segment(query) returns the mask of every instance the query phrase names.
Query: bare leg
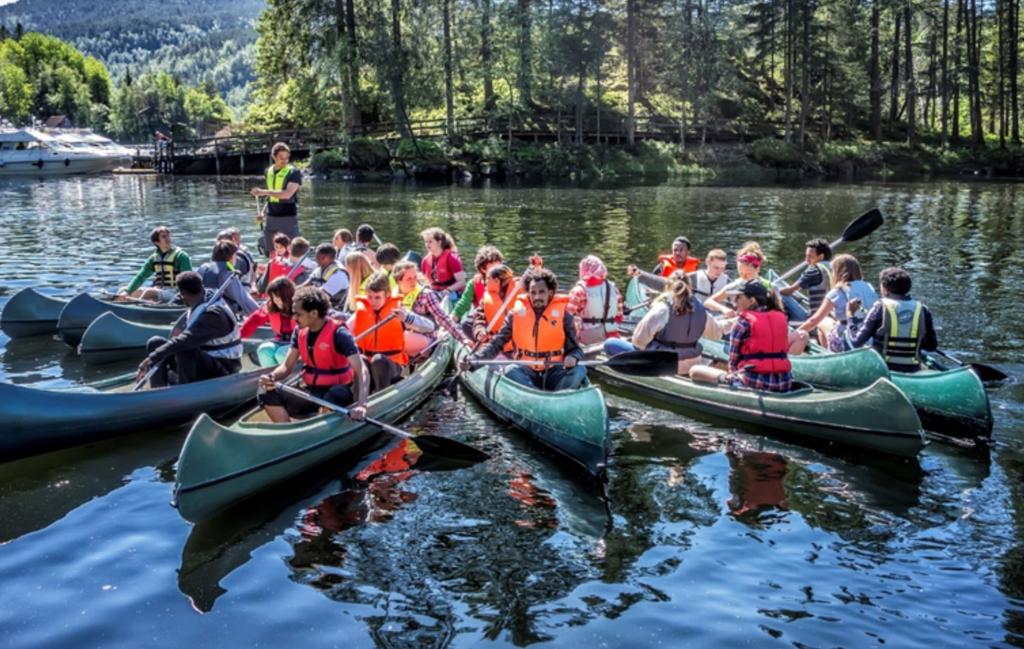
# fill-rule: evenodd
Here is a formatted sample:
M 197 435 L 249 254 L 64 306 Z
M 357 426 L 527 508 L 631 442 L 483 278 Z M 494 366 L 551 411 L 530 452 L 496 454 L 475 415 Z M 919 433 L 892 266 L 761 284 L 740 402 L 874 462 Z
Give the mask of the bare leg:
M 286 423 L 291 421 L 291 420 L 285 408 L 281 406 L 274 406 L 266 405 L 264 409 L 271 421 L 275 423 Z
M 790 332 L 788 340 L 788 355 L 800 355 L 805 351 L 809 341 L 809 336 L 807 332 L 800 330 L 797 330 Z
M 689 376 L 692 380 L 707 383 L 719 383 L 721 377 L 725 376 L 728 372 L 708 366 L 702 365 L 695 365 L 689 369 Z

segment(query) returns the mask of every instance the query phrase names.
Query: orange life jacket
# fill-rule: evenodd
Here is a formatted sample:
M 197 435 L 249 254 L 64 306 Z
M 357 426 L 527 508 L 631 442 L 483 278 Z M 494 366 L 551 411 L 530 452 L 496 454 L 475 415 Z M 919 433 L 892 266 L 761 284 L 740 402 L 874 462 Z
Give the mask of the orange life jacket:
M 671 255 L 663 255 L 658 258 L 661 265 L 661 275 L 666 278 L 677 270 L 682 270 L 687 273 L 696 272 L 699 268 L 700 260 L 691 256 L 687 257 L 681 268 Z
M 516 302 L 521 292 L 517 279 L 513 281 L 508 290 L 513 292 L 515 296 L 509 299 L 508 293 L 503 297 L 496 291 L 486 290 L 481 301 L 485 320 L 488 324 L 488 331 L 492 336 L 502 329 L 508 311 Z M 504 353 L 510 353 L 514 348 L 513 342 L 509 341 L 503 349 Z M 501 309 L 507 298 L 510 306 L 504 309 Z
M 528 298 L 520 296 L 513 311 L 512 338 L 518 359 L 558 362 L 564 358 L 564 348 L 566 340 L 563 321 L 566 316 L 566 307 L 569 300 L 567 295 L 556 295 L 551 301 L 538 319 Z M 538 371 L 543 371 L 546 366 L 542 363 L 529 366 Z
M 299 354 L 304 366 L 302 377 L 305 384 L 311 386 L 349 385 L 353 379 L 353 369 L 349 363 L 347 357 L 336 352 L 334 345 L 334 335 L 340 323 L 329 318 L 319 333 L 314 346 L 312 358 L 310 357 L 308 347 L 309 328 L 299 329 L 298 340 Z
M 786 315 L 780 311 L 771 310 L 767 311 L 745 311 L 738 316 L 750 322 L 750 337 L 743 343 L 740 352 L 739 369 L 747 368 L 751 372 L 759 374 L 776 374 L 790 372 L 792 367 L 787 354 L 789 329 Z
M 384 354 L 393 361 L 403 366 L 408 365 L 409 359 L 405 351 L 404 328 L 400 319 L 395 318 L 358 341 L 359 348 L 367 355 Z M 400 298 L 392 296 L 388 297 L 380 311 L 375 311 L 370 305 L 368 298 L 361 296 L 356 299 L 353 333 L 356 337 L 384 319 L 394 310 L 400 306 Z

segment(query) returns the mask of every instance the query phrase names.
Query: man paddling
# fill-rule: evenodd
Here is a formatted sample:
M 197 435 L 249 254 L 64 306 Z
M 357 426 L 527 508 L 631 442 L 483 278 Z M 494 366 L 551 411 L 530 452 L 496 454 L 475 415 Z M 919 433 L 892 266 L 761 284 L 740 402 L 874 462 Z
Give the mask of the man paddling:
M 176 384 L 186 384 L 240 372 L 243 348 L 238 324 L 231 309 L 222 297 L 201 308 L 214 295 L 214 291 L 205 288 L 197 272 L 187 271 L 177 277 L 177 288 L 183 302 L 188 308 L 172 329 L 173 334 L 170 339 L 159 336 L 152 337 L 147 343 L 147 356 L 138 367 L 140 380 L 154 364 L 161 364 L 149 381 L 153 388 Z
M 831 245 L 824 239 L 818 238 L 805 242 L 805 259 L 807 266 L 796 282 L 778 289 L 779 293 L 784 297 L 784 302 L 787 314 L 791 320 L 803 321 L 818 310 L 826 295 L 831 288 L 831 269 L 829 262 L 832 257 Z M 804 310 L 791 296 L 801 289 L 807 291 L 808 309 Z
M 911 297 L 912 281 L 910 273 L 901 268 L 887 268 L 881 272 L 879 281 L 882 297 L 865 316 L 863 323 L 857 330 L 850 333 L 853 348 L 862 347 L 870 340 L 874 348 L 884 359 L 890 370 L 904 372 L 915 372 L 923 368 L 922 351 L 935 351 L 937 347 L 937 337 L 930 310 L 920 302 Z M 855 312 L 860 306 L 860 299 L 851 299 L 847 307 Z
M 263 213 L 258 214 L 258 219 L 261 223 L 265 222 L 263 234 L 264 249 L 268 251 L 273 250 L 273 236 L 279 232 L 284 233 L 293 238 L 299 235 L 298 214 L 297 208 L 298 200 L 297 193 L 301 187 L 302 181 L 301 171 L 290 164 L 290 149 L 283 141 L 273 144 L 271 152 L 273 163 L 266 171 L 266 188 L 253 187 L 250 194 L 255 197 L 268 197 L 268 202 Z
M 303 364 L 301 379 L 304 387 L 311 395 L 343 407 L 355 403 L 348 413 L 353 420 L 365 419 L 369 380 L 354 338 L 340 322 L 326 317 L 331 305 L 329 296 L 322 289 L 312 286 L 304 286 L 295 291 L 292 312 L 298 326 L 293 333 L 290 350 L 286 358 L 274 371 L 260 378 L 262 393 L 257 397 L 271 421 L 282 423 L 317 413 L 318 406 L 305 399 L 276 389 L 275 385 L 290 376 L 300 359 Z
M 522 280 L 528 291 L 527 299 L 520 299 L 506 318 L 504 326 L 483 349 L 462 362 L 463 369 L 469 369 L 472 360 L 492 359 L 500 353 L 510 340 L 514 345 L 515 359 L 533 361 L 531 366 L 512 366 L 505 373 L 505 377 L 518 383 L 549 391 L 555 391 L 579 388 L 586 381 L 586 368 L 577 363 L 583 358 L 583 352 L 576 340 L 576 327 L 573 316 L 565 311 L 569 297 L 557 295 L 557 277 L 550 270 L 536 267 L 529 270 Z
M 157 226 L 151 233 L 150 240 L 157 248 L 145 262 L 137 274 L 128 285 L 119 290 L 119 296 L 130 297 L 162 303 L 169 303 L 177 297 L 176 280 L 181 273 L 193 269 L 189 255 L 183 250 L 173 245 L 171 231 L 165 226 Z M 154 275 L 153 286 L 143 290 L 139 290 L 144 281 Z

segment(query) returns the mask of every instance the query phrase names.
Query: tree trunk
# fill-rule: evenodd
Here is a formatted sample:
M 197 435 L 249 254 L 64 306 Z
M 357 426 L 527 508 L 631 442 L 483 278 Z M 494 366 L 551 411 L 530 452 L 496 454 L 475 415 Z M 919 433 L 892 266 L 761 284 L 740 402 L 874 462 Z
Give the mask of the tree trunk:
M 997 69 L 997 100 L 999 116 L 999 124 L 998 129 L 1001 148 L 1005 148 L 1008 128 L 1007 119 L 1007 110 L 1005 93 L 1006 43 L 1005 33 L 1006 29 L 1005 0 L 996 0 L 997 55 L 998 60 Z
M 943 146 L 947 145 L 948 139 L 949 82 L 948 48 L 949 26 L 949 0 L 944 0 L 943 12 L 942 33 L 941 76 L 941 141 Z
M 929 15 L 929 30 L 930 36 L 929 41 L 928 64 L 927 72 L 928 76 L 928 85 L 924 103 L 923 122 L 930 131 L 934 131 L 935 123 L 937 109 L 935 105 L 936 101 L 937 43 L 937 31 L 933 15 Z
M 812 15 L 812 0 L 801 0 L 802 6 L 801 16 L 802 28 L 801 59 L 801 106 L 799 118 L 799 141 L 801 148 L 805 149 L 807 144 L 806 129 L 811 104 L 810 81 L 810 26 Z
M 451 0 L 442 0 L 443 29 L 444 65 L 446 112 L 446 130 L 449 143 L 455 135 L 454 96 L 453 62 L 451 30 Z
M 626 0 L 626 47 L 627 69 L 627 111 L 626 130 L 627 144 L 631 147 L 635 145 L 636 122 L 637 66 L 637 0 Z
M 912 39 L 912 17 L 910 0 L 904 0 L 905 67 L 907 124 L 907 141 L 910 146 L 916 146 L 916 126 L 917 100 L 916 77 L 913 64 Z
M 784 138 L 786 142 L 792 141 L 792 105 L 794 81 L 793 76 L 794 58 L 794 40 L 793 35 L 795 22 L 793 18 L 793 0 L 786 0 L 785 11 L 785 20 L 786 26 L 785 33 L 784 70 L 785 96 L 785 115 Z
M 969 75 L 971 80 L 972 112 L 972 145 L 976 148 L 981 148 L 984 143 L 980 79 L 980 59 L 981 47 L 979 27 L 979 15 L 977 9 L 977 0 L 970 0 L 970 30 L 971 54 L 969 58 L 970 66 Z
M 889 117 L 890 127 L 894 125 L 897 120 L 899 112 L 899 59 L 900 39 L 901 17 L 898 11 L 894 11 L 894 32 L 891 71 Z
M 957 0 L 957 11 L 954 41 L 953 70 L 953 107 L 952 114 L 951 139 L 954 144 L 958 143 L 960 139 L 960 101 L 962 62 L 962 39 L 963 25 L 966 9 L 965 7 L 967 0 Z
M 395 118 L 398 123 L 400 131 L 403 137 L 410 137 L 415 142 L 406 108 L 404 92 L 404 82 L 405 56 L 401 39 L 401 0 L 391 0 L 391 13 L 392 25 L 391 29 L 392 47 L 392 52 L 390 70 L 390 86 L 395 109 Z
M 1019 22 L 1020 0 L 1009 0 L 1010 14 L 1009 21 L 1010 25 L 1009 42 L 1010 46 L 1009 57 L 1009 81 L 1011 137 L 1014 144 L 1020 144 L 1021 140 L 1020 135 L 1019 99 L 1018 94 L 1018 80 L 1020 65 L 1019 56 L 1020 26 Z
M 494 92 L 492 66 L 492 52 L 491 39 L 492 35 L 491 16 L 492 0 L 481 0 L 481 46 L 480 51 L 483 80 L 484 102 L 484 111 L 490 113 L 496 107 L 496 97 Z
M 530 107 L 533 103 L 531 91 L 532 83 L 532 45 L 531 40 L 532 22 L 530 4 L 530 0 L 518 0 L 517 5 L 518 31 L 517 39 L 518 65 L 516 83 L 521 105 Z
M 870 126 L 873 139 L 877 142 L 882 142 L 881 119 L 881 97 L 882 91 L 880 77 L 880 41 L 880 10 L 879 5 L 881 0 L 873 0 L 871 10 L 871 36 L 869 69 L 870 85 Z

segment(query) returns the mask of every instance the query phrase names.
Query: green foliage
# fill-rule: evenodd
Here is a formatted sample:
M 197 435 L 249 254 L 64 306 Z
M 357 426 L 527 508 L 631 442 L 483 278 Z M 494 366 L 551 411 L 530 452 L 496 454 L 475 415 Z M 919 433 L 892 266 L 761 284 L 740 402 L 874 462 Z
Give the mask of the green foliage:
M 782 168 L 800 168 L 805 162 L 804 154 L 796 144 L 775 138 L 763 138 L 754 141 L 750 145 L 748 155 L 753 162 L 762 166 Z
M 117 90 L 110 115 L 109 130 L 121 140 L 149 140 L 157 129 L 176 138 L 208 136 L 214 130 L 231 119 L 230 110 L 211 82 L 201 88 L 191 88 L 181 83 L 177 78 L 165 73 L 145 74 L 130 82 L 127 77 Z
M 448 158 L 443 148 L 436 142 L 422 138 L 418 138 L 415 142 L 409 138 L 405 138 L 400 141 L 396 150 L 395 157 L 400 159 L 406 161 L 430 164 L 446 162 Z
M 317 151 L 310 157 L 309 166 L 314 172 L 321 173 L 326 173 L 332 170 L 342 169 L 347 166 L 347 160 L 344 151 L 337 149 L 331 149 L 329 150 Z

